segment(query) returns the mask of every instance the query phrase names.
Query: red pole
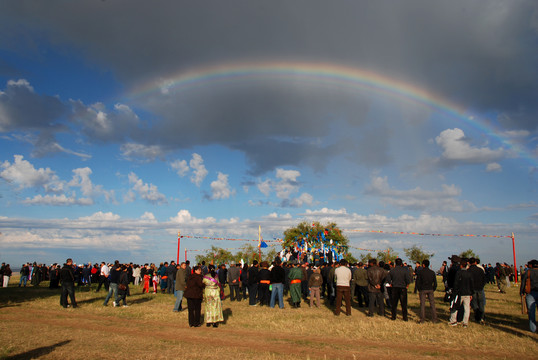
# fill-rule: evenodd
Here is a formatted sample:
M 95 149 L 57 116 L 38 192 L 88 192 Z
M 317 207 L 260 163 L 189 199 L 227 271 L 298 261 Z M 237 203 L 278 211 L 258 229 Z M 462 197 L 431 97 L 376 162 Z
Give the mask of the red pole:
M 179 258 L 180 247 L 180 243 L 181 235 L 180 237 L 180 232 L 178 229 L 178 240 L 177 255 L 176 263 L 179 263 Z
M 518 282 L 518 275 L 517 271 L 518 271 L 516 259 L 515 242 L 515 236 L 513 232 L 511 238 L 512 238 L 513 252 L 514 270 L 515 281 L 516 285 Z
M 187 250 L 185 247 L 185 263 L 187 260 Z

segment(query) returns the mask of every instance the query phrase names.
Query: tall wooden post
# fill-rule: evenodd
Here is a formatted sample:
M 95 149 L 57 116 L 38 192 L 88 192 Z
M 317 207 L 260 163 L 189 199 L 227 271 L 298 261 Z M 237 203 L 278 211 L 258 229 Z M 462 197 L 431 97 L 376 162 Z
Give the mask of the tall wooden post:
M 181 235 L 180 237 L 180 232 L 178 229 L 178 237 L 177 254 L 176 264 L 179 264 L 179 259 L 180 247 L 180 243 Z
M 513 252 L 514 270 L 515 282 L 517 285 L 518 281 L 518 269 L 516 260 L 515 241 L 515 236 L 513 232 L 512 231 L 511 239 L 512 237 Z

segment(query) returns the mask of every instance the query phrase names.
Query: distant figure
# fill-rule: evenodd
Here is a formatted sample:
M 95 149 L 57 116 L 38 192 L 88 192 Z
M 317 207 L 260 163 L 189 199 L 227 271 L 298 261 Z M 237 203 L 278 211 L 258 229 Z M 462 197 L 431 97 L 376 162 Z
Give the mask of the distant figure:
M 6 264 L 3 273 L 3 287 L 6 288 L 8 287 L 10 276 L 11 278 L 12 272 L 12 271 L 9 264 Z
M 74 288 L 75 279 L 72 259 L 68 258 L 65 263 L 59 274 L 60 279 L 62 288 L 60 300 L 60 304 L 66 309 L 69 305 L 67 300 L 68 294 L 70 299 L 72 308 L 77 308 L 77 304 L 75 298 L 75 293 L 74 295 L 75 287 Z
M 430 305 L 432 320 L 433 323 L 438 323 L 435 302 L 434 293 L 437 287 L 437 281 L 435 272 L 429 268 L 430 262 L 426 259 L 422 261 L 422 265 L 423 269 L 418 273 L 416 281 L 416 286 L 418 290 L 419 294 L 420 304 L 420 318 L 419 323 L 424 323 L 425 319 L 425 307 L 426 299 L 427 297 Z

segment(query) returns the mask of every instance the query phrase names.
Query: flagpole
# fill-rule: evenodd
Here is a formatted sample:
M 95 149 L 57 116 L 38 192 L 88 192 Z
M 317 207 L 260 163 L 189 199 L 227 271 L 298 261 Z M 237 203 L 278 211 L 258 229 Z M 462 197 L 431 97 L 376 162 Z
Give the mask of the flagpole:
M 176 263 L 179 263 L 180 245 L 180 241 L 181 237 L 180 235 L 180 231 L 178 229 L 178 239 L 177 256 Z
M 261 225 L 259 225 L 259 242 L 258 246 L 259 250 L 259 260 L 261 263 Z
M 515 242 L 515 236 L 513 232 L 512 232 L 511 236 L 512 240 L 513 250 L 514 271 L 515 281 L 516 285 L 518 282 L 518 271 L 516 259 Z

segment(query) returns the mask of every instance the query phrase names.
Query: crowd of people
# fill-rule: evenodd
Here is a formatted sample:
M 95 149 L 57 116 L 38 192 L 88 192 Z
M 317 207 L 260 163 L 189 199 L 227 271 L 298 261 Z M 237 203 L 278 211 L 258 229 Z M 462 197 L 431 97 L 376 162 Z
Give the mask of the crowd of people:
M 442 276 L 446 300 L 450 307 L 449 325 L 467 327 L 472 309 L 476 323 L 485 324 L 486 302 L 484 287 L 487 283 L 497 283 L 499 293 L 504 293 L 516 274 L 515 270 L 506 264 L 480 264 L 480 259 L 472 258 L 466 259 L 453 254 L 449 259 L 451 263 L 444 262 L 437 273 L 430 269 L 429 259 L 415 264 L 415 268 L 399 259 L 388 263 L 371 258 L 366 265 L 361 262 L 350 264 L 344 259 L 334 263 L 311 264 L 294 260 L 283 262 L 278 256 L 272 263 L 253 261 L 251 265 L 234 263 L 208 266 L 203 262 L 191 268 L 188 260 L 177 265 L 174 261 L 159 264 L 122 264 L 117 260 L 112 264 L 104 263 L 75 265 L 69 258 L 64 265 L 54 264 L 49 267 L 35 263 L 21 266 L 19 286 L 26 286 L 28 282 L 37 287 L 41 281 L 50 280 L 50 288 L 62 287 L 60 303 L 63 307 L 77 307 L 75 296 L 75 287 L 97 284 L 96 293 L 104 288 L 107 293 L 103 305 L 107 306 L 111 298 L 114 306 L 127 306 L 126 298 L 130 293 L 129 285 L 142 286 L 142 293 L 166 293 L 175 295 L 174 312 L 183 311 L 182 300 L 186 299 L 190 327 L 201 326 L 201 304 L 205 304 L 205 321 L 207 326 L 217 327 L 224 320 L 221 302 L 225 299 L 224 288 L 229 288 L 229 301 L 248 301 L 250 306 L 266 306 L 274 308 L 277 301 L 280 309 L 284 308 L 284 296 L 290 295 L 290 303 L 293 308 L 299 308 L 303 302 L 316 307 L 321 307 L 321 299 L 326 299 L 335 316 L 339 316 L 345 303 L 345 315 L 351 316 L 352 303 L 356 302 L 358 306 L 367 308 L 367 316 L 385 316 L 385 308 L 390 309 L 390 318 L 396 321 L 399 305 L 403 322 L 408 320 L 407 298 L 409 286 L 414 282 L 414 290 L 419 296 L 420 306 L 419 323 L 426 322 L 426 300 L 428 300 L 432 323 L 438 322 L 434 293 L 438 287 L 437 274 Z M 521 283 L 520 291 L 527 304 L 530 330 L 536 332 L 535 312 L 538 295 L 538 260 L 533 260 L 520 269 Z M 0 271 L 6 287 L 11 275 L 9 265 L 3 264 Z

